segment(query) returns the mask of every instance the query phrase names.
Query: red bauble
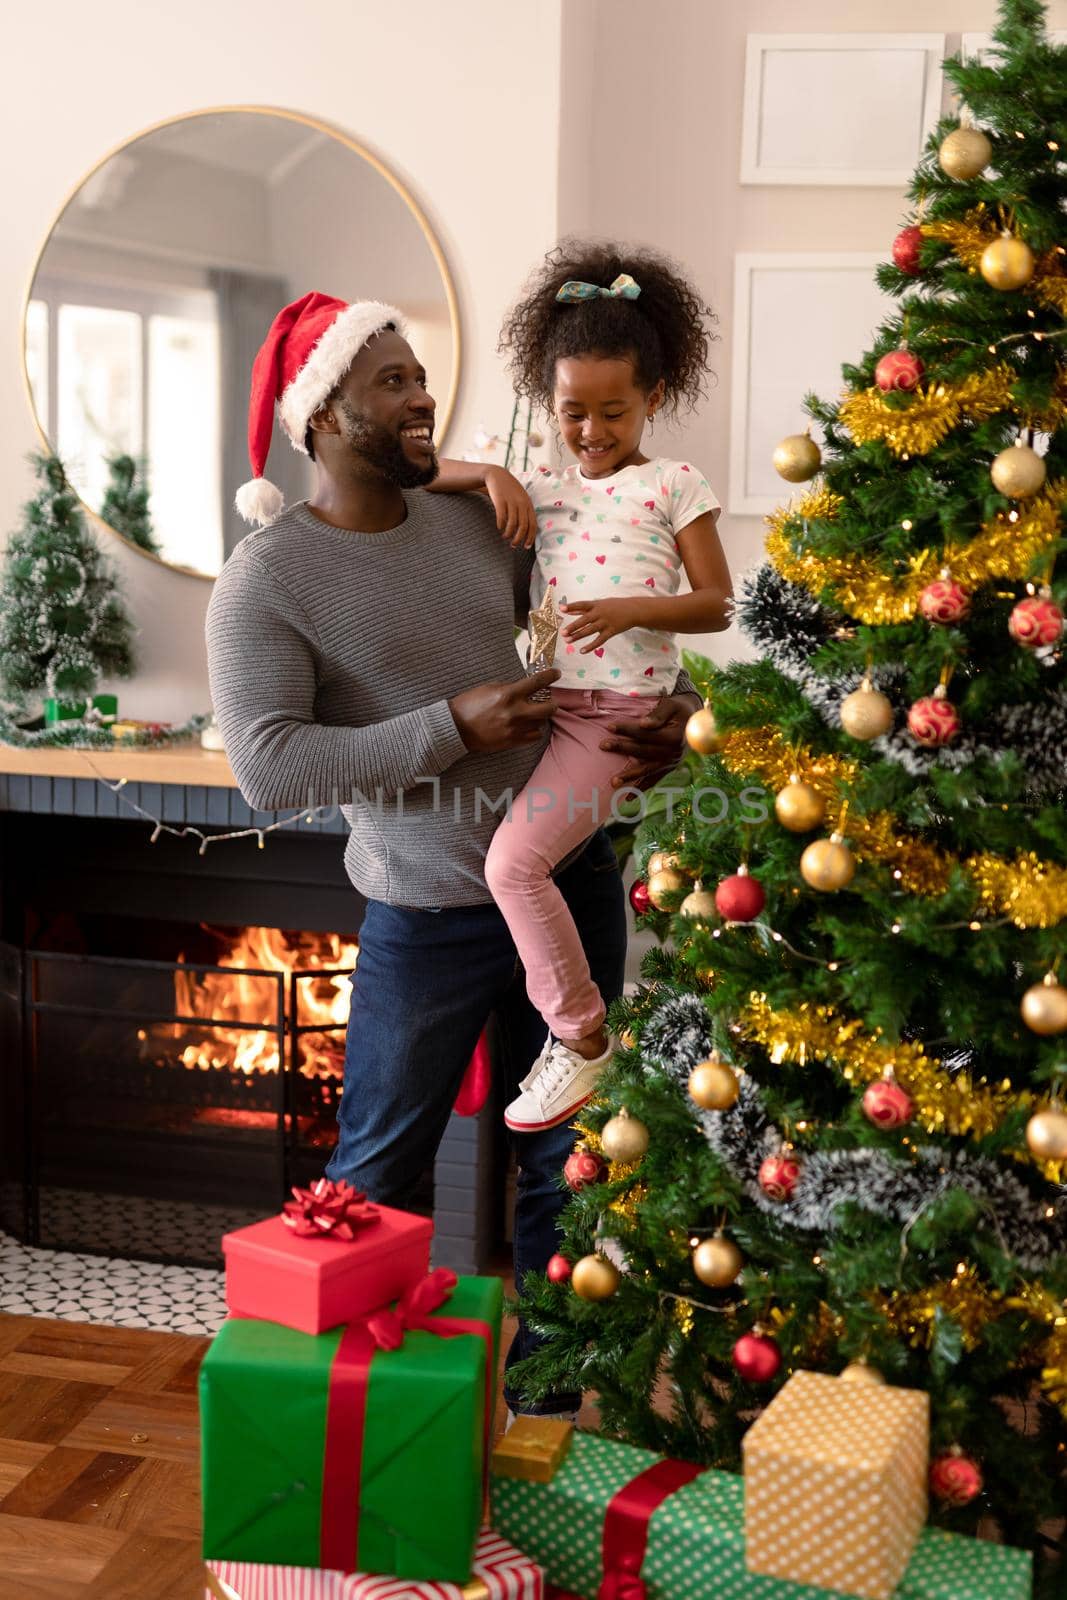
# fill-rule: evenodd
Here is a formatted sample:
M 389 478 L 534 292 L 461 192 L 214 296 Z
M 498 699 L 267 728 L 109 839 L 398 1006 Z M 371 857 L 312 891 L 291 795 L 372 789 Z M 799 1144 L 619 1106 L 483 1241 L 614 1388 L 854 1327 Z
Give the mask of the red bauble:
M 566 1184 L 575 1192 L 601 1181 L 607 1174 L 607 1166 L 600 1157 L 588 1150 L 580 1149 L 574 1151 L 567 1159 L 563 1171 Z
M 779 1370 L 782 1359 L 780 1347 L 772 1337 L 758 1332 L 753 1332 L 741 1336 L 734 1345 L 732 1353 L 733 1365 L 742 1378 L 751 1383 L 764 1383 L 772 1380 Z
M 892 1079 L 882 1079 L 871 1084 L 863 1094 L 862 1107 L 865 1115 L 877 1127 L 884 1129 L 893 1129 L 901 1127 L 910 1121 L 914 1111 L 914 1104 L 906 1092 Z
M 778 1201 L 788 1200 L 792 1196 L 800 1175 L 800 1164 L 791 1154 L 781 1153 L 766 1157 L 759 1167 L 758 1180 L 761 1188 L 770 1199 Z
M 959 1507 L 967 1505 L 982 1491 L 984 1484 L 983 1476 L 977 1463 L 960 1451 L 952 1450 L 936 1456 L 930 1463 L 929 1484 L 931 1493 L 944 1504 Z
M 735 922 L 751 922 L 763 911 L 766 901 L 765 893 L 759 881 L 746 872 L 739 872 L 719 882 L 715 892 L 716 909 L 725 920 Z
M 1032 649 L 1056 643 L 1064 633 L 1064 613 L 1051 597 L 1034 596 L 1020 600 L 1012 610 L 1009 620 L 1009 630 L 1014 640 L 1025 648 Z
M 878 362 L 875 371 L 875 380 L 878 387 L 884 392 L 896 390 L 909 391 L 915 388 L 923 375 L 924 367 L 920 359 L 908 350 L 899 349 L 887 353 Z
M 919 603 L 922 615 L 928 622 L 946 625 L 957 624 L 966 618 L 970 610 L 970 597 L 962 587 L 950 579 L 939 579 L 930 583 L 921 593 Z
M 895 265 L 902 271 L 913 276 L 920 272 L 919 253 L 923 238 L 921 228 L 917 225 L 910 225 L 901 230 L 894 240 L 892 248 L 892 258 Z
M 635 879 L 629 891 L 629 901 L 634 912 L 639 916 L 647 915 L 652 906 L 647 883 L 641 879 Z
M 909 730 L 916 742 L 928 748 L 940 747 L 951 742 L 959 732 L 961 723 L 957 709 L 947 698 L 933 695 L 919 698 L 909 709 L 907 720 Z
M 572 1266 L 569 1260 L 560 1253 L 555 1253 L 549 1260 L 546 1266 L 546 1275 L 549 1281 L 556 1284 L 568 1281 L 572 1272 Z

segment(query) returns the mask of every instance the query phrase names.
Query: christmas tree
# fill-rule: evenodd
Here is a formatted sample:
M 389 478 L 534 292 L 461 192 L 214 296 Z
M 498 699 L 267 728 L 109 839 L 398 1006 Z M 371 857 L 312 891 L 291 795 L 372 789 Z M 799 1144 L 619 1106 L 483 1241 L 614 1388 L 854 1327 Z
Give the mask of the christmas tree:
M 9 539 L 0 576 L 0 687 L 13 714 L 21 714 L 31 693 L 68 701 L 84 700 L 104 676 L 128 676 L 133 672 L 132 627 L 110 570 L 85 525 L 77 498 L 57 457 L 41 454 L 32 458 L 40 486 L 35 497 L 24 506 L 22 526 Z
M 143 467 L 132 456 L 123 453 L 107 458 L 106 464 L 109 470 L 109 482 L 99 513 L 101 520 L 124 537 L 151 553 L 159 555 L 160 549 L 153 532 L 149 507 L 149 490 L 144 478 Z
M 966 119 L 944 121 L 930 140 L 909 192 L 915 207 L 878 279 L 897 301 L 837 402 L 806 400 L 824 443 L 796 435 L 775 453 L 781 475 L 809 485 L 770 519 L 766 564 L 745 584 L 740 619 L 762 658 L 720 670 L 689 662 L 710 703 L 689 725 L 691 787 L 639 835 L 634 906 L 667 942 L 645 957 L 643 988 L 611 1012 L 623 1046 L 582 1118 L 559 1257 L 525 1283 L 525 1315 L 549 1339 L 523 1370 L 531 1392 L 580 1387 L 598 1392 L 606 1431 L 679 1457 L 736 1469 L 745 1427 L 792 1370 L 808 1368 L 928 1390 L 932 1409 L 931 1503 L 934 1519 L 965 1532 L 991 1516 L 1011 1543 L 1030 1544 L 1067 1509 L 1067 1108 L 1067 674 L 1062 653 L 1067 447 L 1067 367 L 1064 363 L 1067 52 L 1046 42 L 1038 0 L 1003 0 L 990 58 L 947 64 Z

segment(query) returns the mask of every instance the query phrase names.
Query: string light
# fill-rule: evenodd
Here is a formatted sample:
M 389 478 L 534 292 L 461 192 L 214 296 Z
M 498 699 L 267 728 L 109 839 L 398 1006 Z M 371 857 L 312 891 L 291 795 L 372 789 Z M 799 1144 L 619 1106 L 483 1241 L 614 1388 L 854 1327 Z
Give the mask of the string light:
M 199 840 L 198 856 L 206 855 L 208 845 L 255 835 L 258 849 L 265 848 L 265 835 L 305 822 L 311 823 L 319 819 L 319 812 L 330 808 L 313 808 L 264 826 L 252 826 L 223 833 L 207 833 L 192 825 L 172 826 L 121 793 L 129 781 L 125 778 L 111 780 L 102 774 L 88 761 L 98 781 L 119 798 L 123 805 L 154 826 L 148 842 L 155 844 L 162 832 L 177 838 L 191 837 Z

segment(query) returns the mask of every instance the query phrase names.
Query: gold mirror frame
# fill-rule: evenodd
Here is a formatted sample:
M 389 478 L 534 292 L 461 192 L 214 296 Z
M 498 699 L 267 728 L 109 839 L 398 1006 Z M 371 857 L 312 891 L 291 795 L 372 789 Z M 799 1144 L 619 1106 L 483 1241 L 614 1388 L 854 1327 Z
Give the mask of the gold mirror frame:
M 42 427 L 34 402 L 27 361 L 27 318 L 35 282 L 50 241 L 65 212 L 85 184 L 113 158 L 138 141 L 162 129 L 200 117 L 234 112 L 283 118 L 333 138 L 366 161 L 390 185 L 406 205 L 428 245 L 443 282 L 453 344 L 453 361 L 447 395 L 440 409 L 439 435 L 443 445 L 452 419 L 460 380 L 462 348 L 458 303 L 454 282 L 442 249 L 428 219 L 409 188 L 367 146 L 335 126 L 311 115 L 275 106 L 238 104 L 206 107 L 158 121 L 110 148 L 71 188 L 56 211 L 34 261 L 23 300 L 20 327 L 20 350 L 23 384 L 30 411 L 43 450 L 50 455 L 56 454 Z M 127 550 L 170 571 L 214 583 L 215 576 L 168 560 L 142 548 L 110 526 L 78 496 L 78 504 L 94 525 L 101 527 Z

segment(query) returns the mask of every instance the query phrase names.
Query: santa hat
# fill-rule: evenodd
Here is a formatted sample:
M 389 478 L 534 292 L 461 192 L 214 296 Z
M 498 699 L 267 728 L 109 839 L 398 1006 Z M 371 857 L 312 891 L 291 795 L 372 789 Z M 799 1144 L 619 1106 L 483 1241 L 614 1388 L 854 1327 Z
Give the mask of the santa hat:
M 281 491 L 263 476 L 271 440 L 274 411 L 294 448 L 306 454 L 305 438 L 309 420 L 348 371 L 354 358 L 370 339 L 390 326 L 406 335 L 407 321 L 398 309 L 376 301 L 348 302 L 312 291 L 277 313 L 252 369 L 248 439 L 253 478 L 238 489 L 234 504 L 244 520 L 263 525 L 278 515 L 284 503 Z

